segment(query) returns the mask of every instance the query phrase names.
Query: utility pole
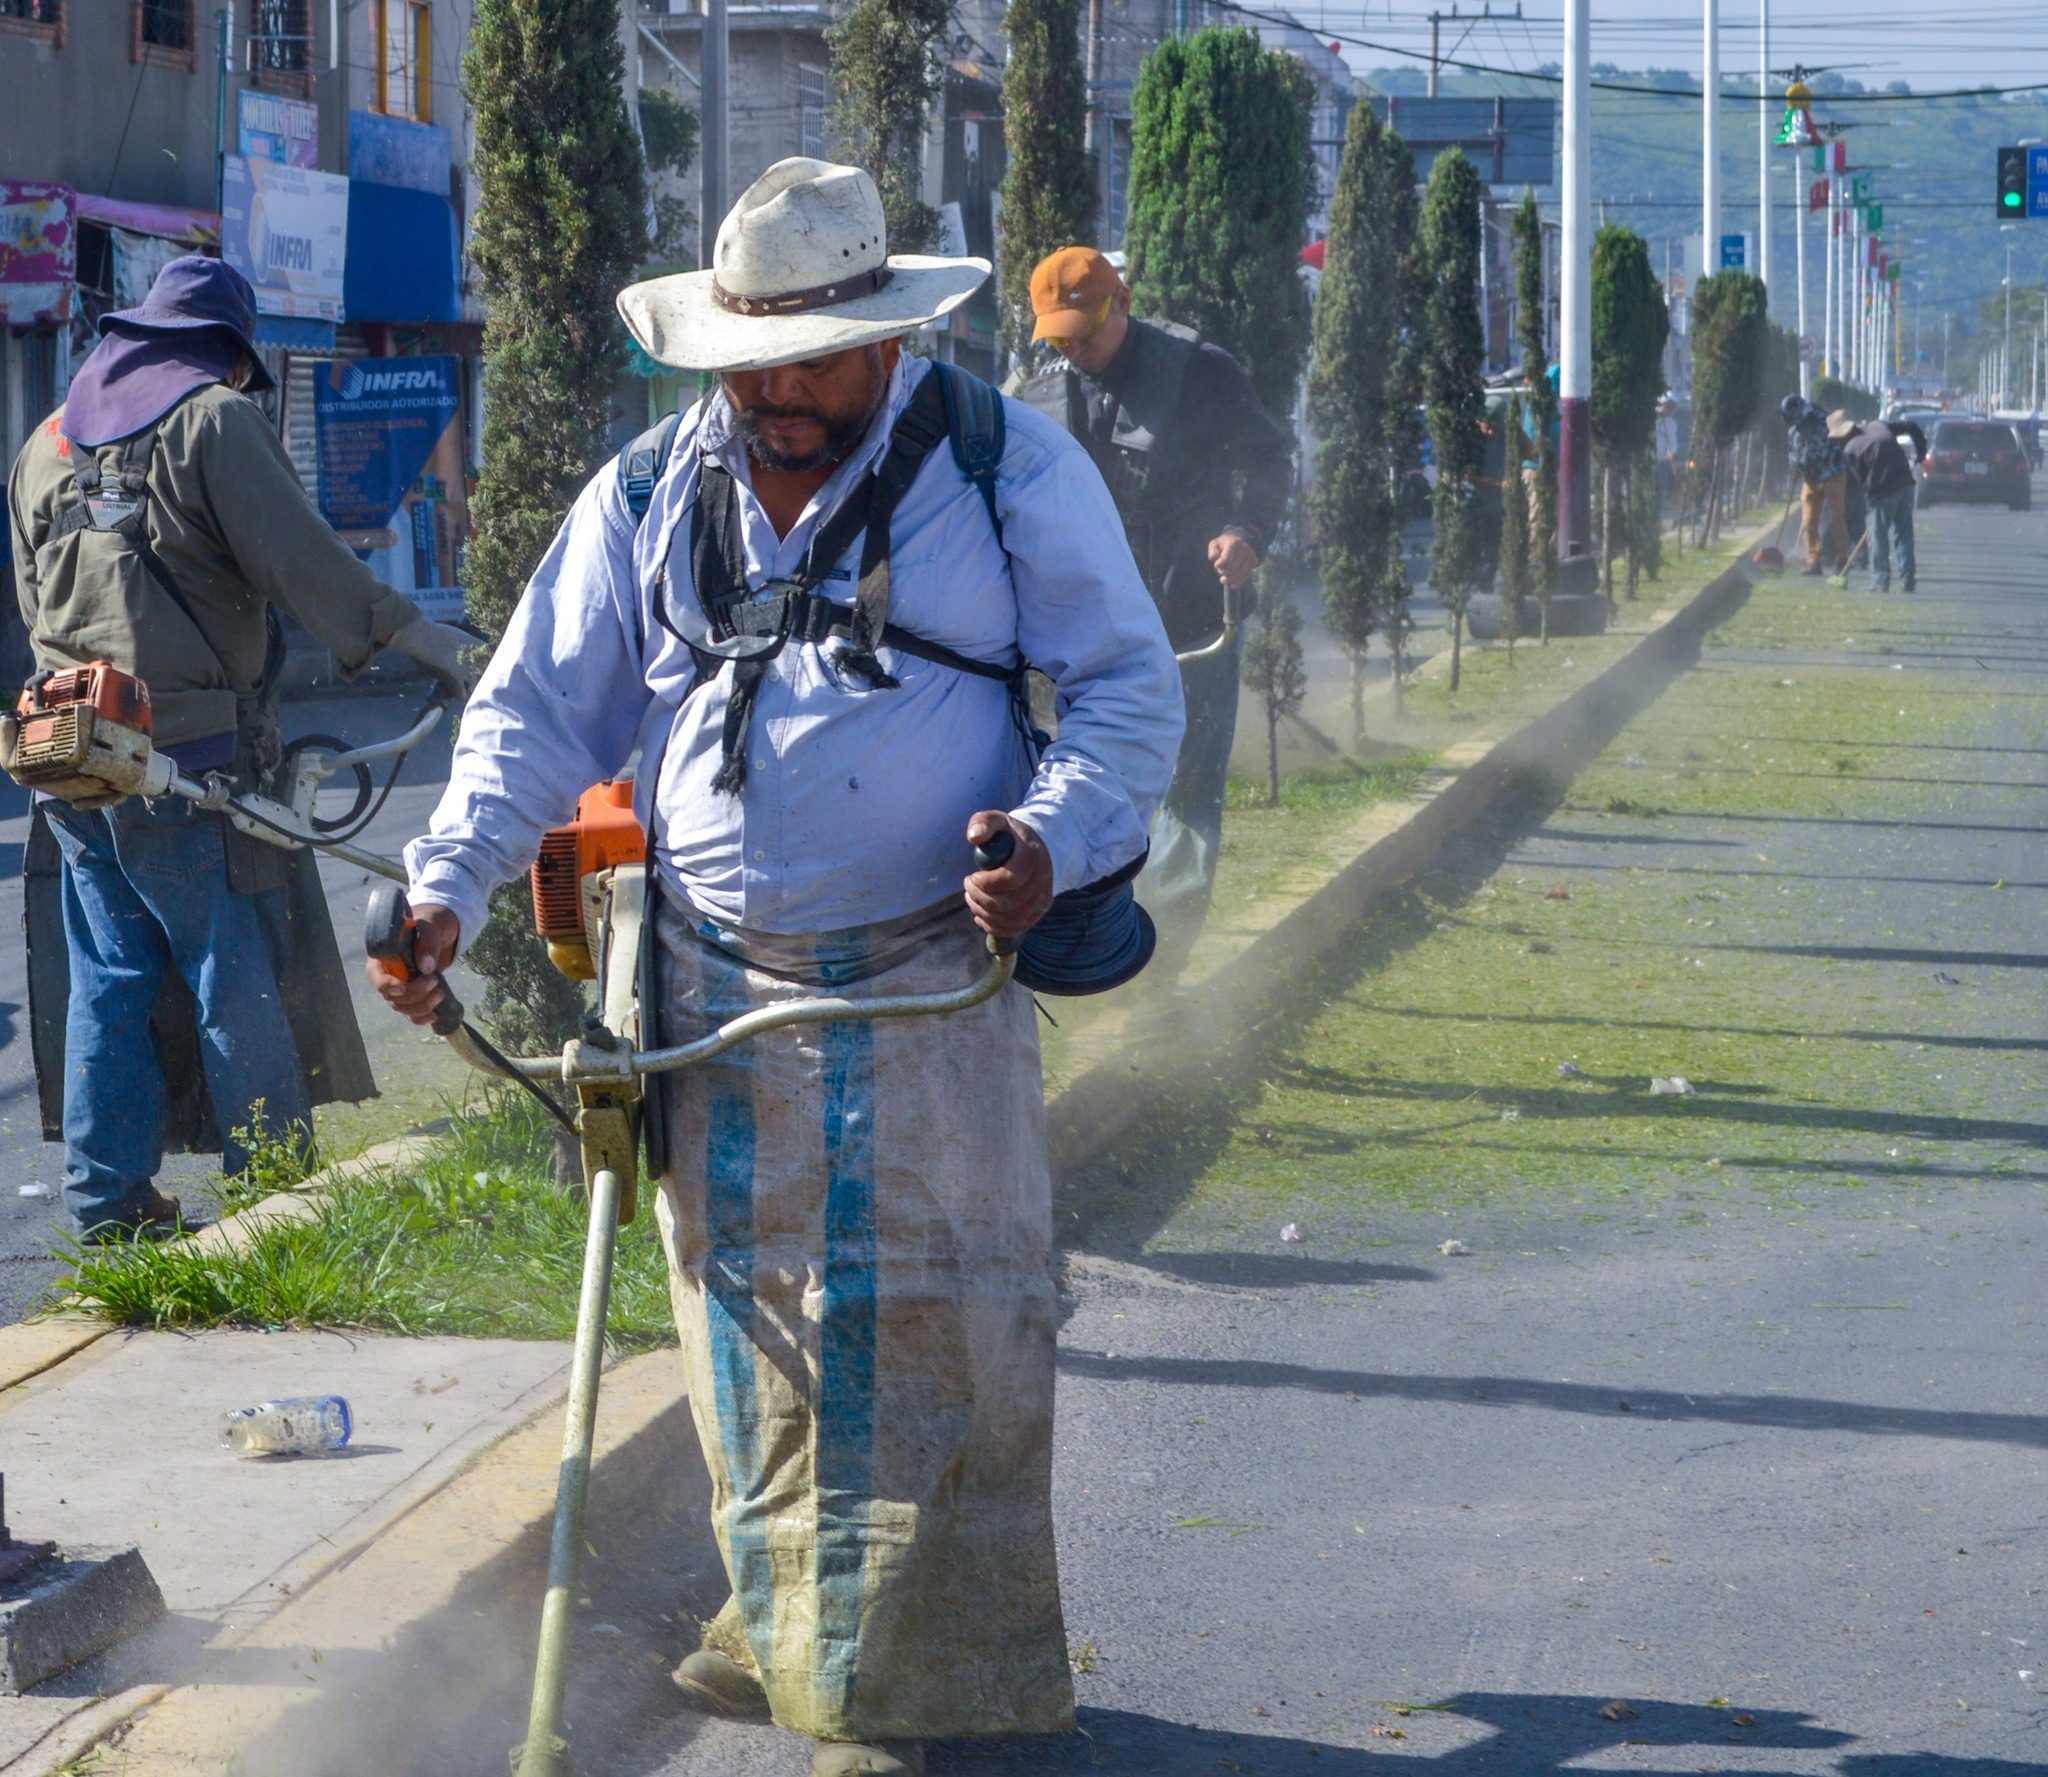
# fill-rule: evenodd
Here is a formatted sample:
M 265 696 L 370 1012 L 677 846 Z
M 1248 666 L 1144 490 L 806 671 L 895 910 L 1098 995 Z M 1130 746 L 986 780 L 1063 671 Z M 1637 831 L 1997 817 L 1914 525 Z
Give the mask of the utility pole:
M 216 116 L 216 175 L 215 208 L 217 215 L 224 206 L 225 162 L 227 151 L 227 99 L 230 76 L 233 70 L 233 52 L 234 14 L 233 7 L 231 3 L 215 14 L 218 37 Z
M 1760 0 L 1759 20 L 1758 105 L 1758 246 L 1755 273 L 1766 285 L 1767 309 L 1770 298 L 1771 252 L 1770 202 L 1768 191 L 1768 177 L 1771 142 L 1769 80 L 1769 0 Z
M 1591 546 L 1591 439 L 1589 406 L 1591 375 L 1591 174 L 1589 0 L 1564 0 L 1565 67 L 1563 101 L 1564 134 L 1560 281 L 1558 554 L 1565 569 L 1560 583 L 1565 591 L 1590 591 L 1595 577 Z
M 1810 397 L 1812 373 L 1806 348 L 1809 340 L 1808 323 L 1806 252 L 1809 186 L 1801 162 L 1803 148 L 1795 147 L 1792 157 L 1792 171 L 1795 201 L 1794 212 L 1795 237 L 1796 325 L 1800 345 L 1799 380 L 1802 398 Z
M 1427 96 L 1432 99 L 1439 97 L 1439 71 L 1440 29 L 1441 15 L 1433 9 L 1428 16 L 1430 31 L 1430 49 L 1427 79 Z
M 704 21 L 701 42 L 699 103 L 701 108 L 699 153 L 701 173 L 700 233 L 700 267 L 712 268 L 716 238 L 727 207 L 728 165 L 728 82 L 729 50 L 727 0 L 702 0 Z
M 1703 84 L 1702 273 L 1710 275 L 1720 269 L 1720 235 L 1719 98 L 1720 74 L 1719 49 L 1719 0 L 1704 0 L 1704 65 Z
M 1089 0 L 1085 60 L 1088 100 L 1087 123 L 1087 151 L 1093 158 L 1098 191 L 1098 237 L 1105 252 L 1114 246 L 1111 234 L 1111 207 L 1114 152 L 1114 127 L 1110 116 L 1108 93 L 1103 84 L 1103 0 Z

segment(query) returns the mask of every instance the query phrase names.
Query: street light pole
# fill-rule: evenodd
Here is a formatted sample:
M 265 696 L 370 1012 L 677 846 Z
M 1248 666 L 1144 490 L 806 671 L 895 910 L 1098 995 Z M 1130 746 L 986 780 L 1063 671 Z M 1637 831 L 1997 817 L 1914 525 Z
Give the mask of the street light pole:
M 716 239 L 727 208 L 728 162 L 728 88 L 729 44 L 727 0 L 702 0 L 703 24 L 700 46 L 699 102 L 701 110 L 699 153 L 701 185 L 700 267 L 712 268 Z
M 1799 378 L 1801 398 L 1810 397 L 1812 372 L 1808 359 L 1808 320 L 1806 254 L 1808 189 L 1801 163 L 1802 149 L 1795 147 L 1791 158 L 1795 200 L 1794 213 L 1796 274 L 1796 324 L 1800 345 Z
M 1590 432 L 1591 238 L 1591 176 L 1589 0 L 1564 0 L 1565 67 L 1563 101 L 1564 133 L 1560 283 L 1558 556 L 1567 569 L 1562 579 L 1566 591 L 1591 590 L 1591 436 Z
M 2007 237 L 2005 242 L 2006 264 L 2004 283 L 2004 315 L 1999 377 L 1999 407 L 2010 407 L 2008 366 L 2010 351 L 2013 235 L 2016 224 L 2002 224 L 1999 231 Z
M 1720 264 L 1719 80 L 1719 0 L 1704 0 L 1704 67 L 1702 101 L 1703 154 L 1702 183 L 1702 270 L 1706 275 L 1718 271 Z
M 1756 272 L 1765 285 L 1767 306 L 1770 298 L 1771 255 L 1770 202 L 1768 192 L 1769 157 L 1771 144 L 1769 82 L 1769 0 L 1760 0 L 1759 22 L 1758 103 L 1758 244 Z

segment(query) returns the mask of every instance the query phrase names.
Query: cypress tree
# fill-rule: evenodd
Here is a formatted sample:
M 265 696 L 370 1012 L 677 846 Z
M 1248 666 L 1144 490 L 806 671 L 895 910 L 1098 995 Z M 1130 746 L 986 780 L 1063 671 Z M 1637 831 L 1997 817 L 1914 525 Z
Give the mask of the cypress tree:
M 1139 313 L 1189 325 L 1239 358 L 1271 413 L 1283 419 L 1290 414 L 1309 339 L 1309 304 L 1298 272 L 1310 189 L 1310 84 L 1299 60 L 1264 48 L 1251 30 L 1207 27 L 1188 36 L 1168 38 L 1145 59 L 1134 92 L 1128 226 L 1129 280 Z
M 1325 269 L 1315 311 L 1307 395 L 1309 420 L 1319 440 L 1310 506 L 1319 548 L 1326 626 L 1351 663 L 1353 743 L 1362 741 L 1364 671 L 1370 637 L 1385 624 L 1390 651 L 1398 645 L 1409 583 L 1403 561 L 1399 492 L 1408 457 L 1414 395 L 1409 383 L 1414 361 L 1404 336 L 1412 324 L 1416 231 L 1413 155 L 1366 103 L 1352 110 L 1331 206 Z
M 942 82 L 941 47 L 951 19 L 951 0 L 848 0 L 826 33 L 837 97 L 836 125 L 844 153 L 874 176 L 883 202 L 889 248 L 892 253 L 928 252 L 938 241 L 939 215 L 921 196 L 927 116 Z
M 1490 582 L 1493 565 L 1485 559 L 1487 538 L 1476 504 L 1484 451 L 1483 333 L 1478 303 L 1481 186 L 1476 169 L 1460 148 L 1440 153 L 1432 169 L 1423 202 L 1421 229 L 1425 282 L 1422 308 L 1423 390 L 1437 473 L 1433 502 L 1432 582 L 1452 621 L 1451 691 L 1459 689 L 1464 608 L 1473 590 Z
M 1512 223 L 1517 304 L 1517 328 L 1526 385 L 1525 416 L 1535 439 L 1537 472 L 1532 511 L 1532 550 L 1543 611 L 1542 639 L 1548 643 L 1548 597 L 1556 578 L 1557 497 L 1558 479 L 1557 446 L 1558 403 L 1548 377 L 1547 338 L 1547 301 L 1543 271 L 1541 218 L 1533 193 L 1527 191 Z
M 1021 354 L 1028 349 L 1032 328 L 1028 281 L 1037 262 L 1061 247 L 1093 241 L 1097 207 L 1093 170 L 1085 151 L 1086 88 L 1079 33 L 1079 0 L 1010 0 L 1003 21 L 1009 54 L 1003 84 L 1007 165 L 1001 188 L 1002 337 L 1009 350 Z
M 1706 496 L 1699 517 L 1697 541 L 1703 545 L 1717 534 L 1725 492 L 1728 448 L 1748 425 L 1760 398 L 1770 331 L 1762 282 L 1745 272 L 1731 270 L 1706 276 L 1695 286 L 1691 309 L 1694 435 L 1711 451 L 1711 468 Z
M 474 119 L 474 163 L 482 189 L 470 245 L 487 308 L 484 349 L 488 380 L 473 538 L 464 557 L 467 606 L 472 619 L 495 643 L 574 497 L 606 452 L 611 394 L 625 357 L 613 300 L 646 248 L 641 152 L 622 97 L 618 0 L 477 0 L 463 64 L 463 82 Z M 467 954 L 486 984 L 482 1010 L 509 1048 L 528 1051 L 557 1045 L 576 1028 L 582 993 L 553 970 L 532 933 L 524 885 L 513 884 L 494 899 L 492 917 Z
M 1278 731 L 1282 720 L 1298 713 L 1307 693 L 1307 679 L 1299 611 L 1292 598 L 1283 594 L 1262 598 L 1249 629 L 1240 664 L 1240 679 L 1261 701 L 1267 736 L 1268 806 L 1279 805 Z
M 1614 548 L 1632 534 L 1628 516 L 1641 494 L 1630 471 L 1640 464 L 1651 444 L 1663 378 L 1663 354 L 1668 334 L 1667 308 L 1644 241 L 1630 229 L 1610 225 L 1596 234 L 1591 260 L 1591 428 L 1598 459 L 1604 519 L 1601 529 L 1602 572 L 1611 596 Z

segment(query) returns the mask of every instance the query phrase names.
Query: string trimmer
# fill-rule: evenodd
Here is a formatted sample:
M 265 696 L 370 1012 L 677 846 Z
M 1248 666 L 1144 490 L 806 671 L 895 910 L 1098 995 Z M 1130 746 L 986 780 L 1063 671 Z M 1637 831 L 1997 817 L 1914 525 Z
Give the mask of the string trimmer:
M 573 1113 L 549 1106 L 578 1136 L 589 1210 L 560 1469 L 526 1738 L 511 1754 L 514 1777 L 574 1777 L 562 1728 L 572 1614 L 581 1559 L 598 1390 L 617 1232 L 636 1215 L 642 1084 L 647 1076 L 698 1065 L 754 1037 L 793 1026 L 946 1014 L 979 1005 L 1004 988 L 1016 970 L 1017 939 L 989 937 L 990 966 L 980 979 L 956 991 L 866 998 L 824 996 L 763 1006 L 729 1020 L 688 1044 L 637 1048 L 641 1017 L 637 994 L 648 890 L 643 835 L 637 851 L 619 835 L 613 786 L 601 786 L 584 797 L 576 825 L 549 834 L 534 873 L 536 916 L 553 958 L 565 974 L 598 981 L 600 1010 L 558 1057 L 509 1058 L 476 1034 L 444 979 L 432 1026 L 473 1069 L 518 1083 L 539 1096 L 542 1081 L 559 1080 L 577 1094 Z M 402 887 L 380 885 L 370 898 L 367 953 L 408 974 L 416 968 L 414 921 Z M 1007 831 L 974 851 L 980 869 L 999 868 L 1015 844 Z M 585 923 L 579 933 L 569 929 L 572 905 Z M 576 875 L 572 903 L 566 877 Z

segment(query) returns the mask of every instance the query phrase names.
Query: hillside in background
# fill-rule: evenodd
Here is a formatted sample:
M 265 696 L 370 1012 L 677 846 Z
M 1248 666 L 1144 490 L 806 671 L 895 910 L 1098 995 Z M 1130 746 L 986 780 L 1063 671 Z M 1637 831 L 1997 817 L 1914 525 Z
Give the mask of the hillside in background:
M 1876 196 L 1884 206 L 1887 249 L 1903 257 L 1905 350 L 1910 360 L 1915 317 L 1913 283 L 1920 281 L 1922 345 L 1939 368 L 1943 311 L 1953 313 L 1952 337 L 1958 345 L 1979 326 L 1980 310 L 2000 291 L 2006 249 L 1993 204 L 1995 148 L 2032 136 L 2048 142 L 2048 94 L 1882 104 L 1827 104 L 1829 93 L 1906 92 L 1905 82 L 1870 90 L 1838 75 L 1813 80 L 1816 120 L 1846 122 L 1850 165 L 1874 168 Z M 1683 237 L 1700 229 L 1701 123 L 1696 77 L 1671 70 L 1624 70 L 1596 64 L 1595 79 L 1670 90 L 1673 95 L 1593 91 L 1593 194 L 1604 201 L 1605 219 L 1631 226 L 1650 243 L 1653 264 L 1662 270 L 1667 239 L 1676 269 Z M 1757 141 L 1755 104 L 1724 103 L 1721 122 L 1723 227 L 1730 232 L 1756 227 Z M 1794 320 L 1792 151 L 1772 149 L 1773 316 L 1787 326 Z M 1438 90 L 1448 96 L 1556 96 L 1557 86 L 1531 79 L 1445 72 Z M 2016 287 L 2039 286 L 2048 274 L 2048 219 L 2019 224 L 2012 266 Z M 1424 91 L 1424 72 L 1414 66 L 1372 69 L 1361 77 L 1380 90 L 1404 94 Z M 1814 217 L 1808 233 L 1810 330 L 1819 331 L 1822 219 Z M 1773 104 L 1773 135 L 1783 108 Z

